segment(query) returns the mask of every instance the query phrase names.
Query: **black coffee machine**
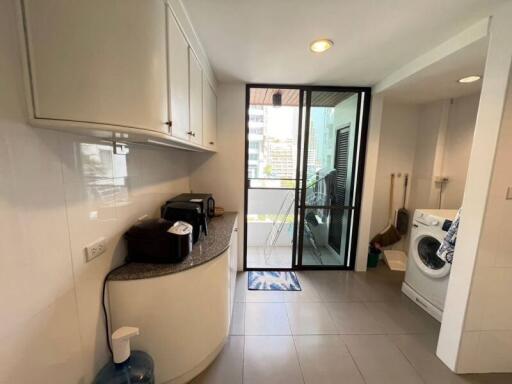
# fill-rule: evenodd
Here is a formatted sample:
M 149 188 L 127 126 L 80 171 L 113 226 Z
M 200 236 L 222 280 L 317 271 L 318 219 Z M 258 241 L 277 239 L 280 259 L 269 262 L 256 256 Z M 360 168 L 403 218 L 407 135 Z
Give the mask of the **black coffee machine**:
M 166 204 L 170 203 L 181 202 L 192 203 L 197 204 L 200 208 L 200 212 L 206 216 L 207 220 L 213 217 L 215 213 L 215 201 L 211 194 L 205 193 L 184 193 L 186 194 L 181 194 L 167 201 Z
M 179 202 L 167 202 L 162 208 L 162 218 L 172 222 L 179 221 L 183 221 L 193 226 L 193 242 L 196 243 L 199 239 L 201 231 L 207 236 L 207 225 L 206 216 L 201 211 L 199 206 L 195 203 Z

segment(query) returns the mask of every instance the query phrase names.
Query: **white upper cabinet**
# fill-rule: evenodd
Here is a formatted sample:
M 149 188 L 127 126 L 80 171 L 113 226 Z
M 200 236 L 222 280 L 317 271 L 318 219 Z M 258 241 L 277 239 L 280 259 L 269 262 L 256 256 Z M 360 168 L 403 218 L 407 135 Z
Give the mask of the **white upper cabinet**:
M 169 59 L 168 63 L 169 85 L 169 119 L 172 123 L 171 131 L 171 135 L 182 140 L 189 140 L 190 132 L 189 105 L 189 46 L 171 10 L 167 8 L 168 32 L 168 55 Z
M 196 144 L 201 145 L 203 144 L 203 80 L 202 69 L 193 51 L 189 48 L 189 62 L 190 84 L 190 131 L 191 141 Z
M 176 146 L 186 149 L 214 150 L 215 132 L 215 96 L 211 87 L 215 83 L 211 69 L 180 0 L 18 0 L 20 13 L 22 57 L 25 72 L 29 119 L 32 125 L 71 131 L 112 140 L 131 141 Z
M 216 134 L 217 130 L 217 100 L 216 95 L 208 81 L 205 78 L 203 81 L 203 146 L 208 149 L 213 151 L 216 150 L 217 140 Z
M 167 95 L 165 5 L 162 0 L 53 0 L 49 1 L 33 0 L 21 1 L 24 18 L 26 51 L 30 83 L 32 114 L 31 119 L 79 123 L 88 128 L 101 128 L 115 126 L 167 133 L 168 106 Z

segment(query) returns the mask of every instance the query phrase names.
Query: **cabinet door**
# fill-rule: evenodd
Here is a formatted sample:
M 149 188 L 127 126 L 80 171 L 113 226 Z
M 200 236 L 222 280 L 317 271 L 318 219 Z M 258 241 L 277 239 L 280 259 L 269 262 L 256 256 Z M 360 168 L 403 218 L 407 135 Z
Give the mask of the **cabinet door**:
M 236 287 L 236 282 L 238 267 L 237 269 L 238 263 L 238 219 L 235 219 L 234 229 L 231 236 L 231 244 L 229 248 L 229 256 L 230 262 L 229 260 L 230 271 L 229 276 L 230 274 L 230 301 L 231 305 L 233 305 Z
M 189 47 L 189 60 L 190 82 L 190 125 L 191 141 L 196 144 L 203 145 L 203 102 L 202 98 L 203 88 L 202 69 L 193 51 Z
M 23 0 L 23 6 L 34 112 L 35 118 L 82 122 L 96 129 L 95 123 L 168 132 L 167 122 L 166 49 L 165 5 L 161 0 L 77 0 L 73 1 L 65 0 Z
M 188 44 L 170 9 L 167 7 L 168 31 L 168 63 L 169 67 L 168 71 L 169 77 L 169 111 L 169 120 L 172 122 L 171 135 L 180 139 L 189 140 L 190 125 L 189 118 L 189 49 Z
M 217 140 L 216 135 L 217 128 L 216 124 L 217 114 L 217 101 L 216 96 L 212 88 L 204 75 L 203 80 L 203 146 L 209 149 L 214 150 L 216 149 Z

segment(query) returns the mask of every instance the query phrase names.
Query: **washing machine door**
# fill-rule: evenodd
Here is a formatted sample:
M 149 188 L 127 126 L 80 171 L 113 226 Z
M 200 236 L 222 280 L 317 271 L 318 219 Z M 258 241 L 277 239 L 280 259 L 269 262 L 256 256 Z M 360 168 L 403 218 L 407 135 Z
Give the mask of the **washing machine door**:
M 441 245 L 441 242 L 435 237 L 429 234 L 421 234 L 415 238 L 413 253 L 413 258 L 418 267 L 423 273 L 432 278 L 442 278 L 449 274 L 451 265 L 437 256 L 437 251 Z

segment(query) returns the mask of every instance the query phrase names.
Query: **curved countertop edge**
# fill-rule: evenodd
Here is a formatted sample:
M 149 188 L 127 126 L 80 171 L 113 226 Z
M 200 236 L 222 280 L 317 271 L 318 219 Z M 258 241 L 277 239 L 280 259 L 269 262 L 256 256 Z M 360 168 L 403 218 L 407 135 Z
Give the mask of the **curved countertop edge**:
M 214 259 L 224 253 L 229 247 L 231 243 L 231 237 L 235 224 L 237 216 L 237 212 L 226 212 L 221 216 L 212 218 L 208 224 L 208 236 L 201 235 L 200 239 L 193 247 L 192 251 L 182 262 L 174 264 L 140 263 L 129 262 L 111 271 L 107 279 L 109 281 L 124 281 L 154 278 L 168 275 L 188 270 L 204 264 Z

